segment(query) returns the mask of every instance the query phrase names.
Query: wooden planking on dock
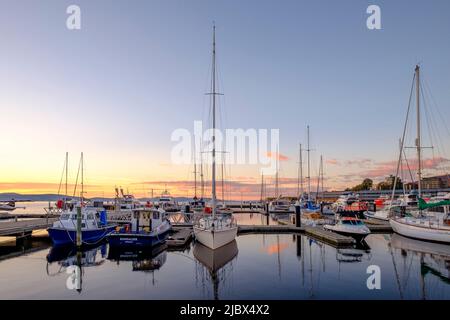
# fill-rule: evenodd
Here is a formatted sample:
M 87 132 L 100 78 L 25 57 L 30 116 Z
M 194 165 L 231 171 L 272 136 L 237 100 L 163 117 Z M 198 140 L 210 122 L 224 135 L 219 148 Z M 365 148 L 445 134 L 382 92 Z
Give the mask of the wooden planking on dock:
M 45 229 L 53 224 L 58 218 L 40 218 L 42 219 L 24 220 L 20 221 L 2 222 L 0 224 L 0 236 L 17 236 L 24 235 L 30 233 L 34 230 Z
M 0 212 L 0 220 L 5 220 L 24 219 L 28 219 L 49 218 L 54 218 L 59 216 L 57 215 L 43 213 L 39 214 L 16 214 L 10 213 Z
M 320 227 L 305 226 L 305 234 L 311 237 L 317 239 L 337 247 L 344 246 L 349 246 L 353 245 L 356 241 L 351 237 L 344 236 L 334 232 L 326 230 Z
M 306 230 L 305 229 L 301 227 L 297 227 L 289 225 L 239 225 L 238 228 L 238 234 L 261 233 L 267 233 L 265 234 L 272 233 L 302 233 Z
M 191 239 L 193 234 L 193 230 L 190 228 L 175 228 L 174 230 L 173 228 L 173 233 L 167 238 L 166 243 L 169 247 L 178 247 L 186 245 Z

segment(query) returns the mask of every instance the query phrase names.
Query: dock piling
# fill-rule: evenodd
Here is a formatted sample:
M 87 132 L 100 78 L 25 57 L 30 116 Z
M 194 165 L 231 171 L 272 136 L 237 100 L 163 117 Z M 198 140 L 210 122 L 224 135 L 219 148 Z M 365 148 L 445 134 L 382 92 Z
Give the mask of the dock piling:
M 295 208 L 295 223 L 296 227 L 301 227 L 301 209 L 299 205 L 296 205 Z

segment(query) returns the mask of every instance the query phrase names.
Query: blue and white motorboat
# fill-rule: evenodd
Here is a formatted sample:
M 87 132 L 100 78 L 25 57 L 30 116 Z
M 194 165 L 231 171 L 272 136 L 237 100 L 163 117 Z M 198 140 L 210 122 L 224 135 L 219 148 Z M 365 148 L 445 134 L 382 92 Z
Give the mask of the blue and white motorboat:
M 170 221 L 167 218 L 164 210 L 160 208 L 158 209 L 150 208 L 133 209 L 133 217 L 131 223 L 114 232 L 109 235 L 109 243 L 111 247 L 115 246 L 124 247 L 151 247 L 164 242 L 172 228 Z
M 99 243 L 107 237 L 111 232 L 115 230 L 116 224 L 107 224 L 107 216 L 105 210 L 101 211 L 98 208 L 79 205 L 70 209 L 63 211 L 58 221 L 54 222 L 53 226 L 47 229 L 49 235 L 54 245 L 75 245 L 77 240 L 77 220 L 78 210 L 81 210 L 81 239 L 83 245 L 91 245 Z

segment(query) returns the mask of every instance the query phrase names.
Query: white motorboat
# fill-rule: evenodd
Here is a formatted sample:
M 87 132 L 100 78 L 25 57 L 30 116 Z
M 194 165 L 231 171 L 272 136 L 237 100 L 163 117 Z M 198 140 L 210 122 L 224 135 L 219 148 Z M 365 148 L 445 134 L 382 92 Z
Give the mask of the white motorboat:
M 216 91 L 216 66 L 215 57 L 216 53 L 215 30 L 215 25 L 213 28 L 213 49 L 212 86 L 211 90 L 212 102 L 212 155 L 212 208 L 212 213 L 209 215 L 205 215 L 197 220 L 193 228 L 196 240 L 211 249 L 217 249 L 233 241 L 237 234 L 237 225 L 232 215 L 224 215 L 218 214 L 217 209 L 216 182 L 216 141 L 215 137 L 216 121 L 215 117 L 216 113 L 216 97 L 218 94 Z
M 338 217 L 335 225 L 329 225 L 331 224 L 324 225 L 324 229 L 336 232 L 337 233 L 355 238 L 357 241 L 361 241 L 370 234 L 370 231 L 363 221 L 357 218 L 351 217 Z
M 289 200 L 279 199 L 278 199 L 271 201 L 269 204 L 269 213 L 288 214 L 292 212 L 293 212 L 292 207 L 292 206 Z
M 15 201 L 10 201 L 6 202 L 0 203 L 0 211 L 12 211 L 18 208 L 15 205 Z
M 354 203 L 359 202 L 359 194 L 349 193 L 339 196 L 335 203 L 333 203 L 332 207 L 335 212 L 339 211 L 343 211 L 347 209 L 346 208 Z
M 158 208 L 162 208 L 165 212 L 179 212 L 181 209 L 177 202 L 175 200 L 169 193 L 166 189 L 161 195 L 157 203 Z

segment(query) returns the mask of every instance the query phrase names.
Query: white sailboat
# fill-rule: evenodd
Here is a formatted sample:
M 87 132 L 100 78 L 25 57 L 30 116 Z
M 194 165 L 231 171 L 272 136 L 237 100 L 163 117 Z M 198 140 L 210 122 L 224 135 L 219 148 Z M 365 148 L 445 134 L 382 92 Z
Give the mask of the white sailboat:
M 408 237 L 424 240 L 443 242 L 450 243 L 450 214 L 449 216 L 450 201 L 446 200 L 427 204 L 422 198 L 422 189 L 421 182 L 422 178 L 421 155 L 421 137 L 420 106 L 420 68 L 417 64 L 415 71 L 416 95 L 417 128 L 416 147 L 417 151 L 418 173 L 417 171 L 418 181 L 418 205 L 419 211 L 414 213 L 408 212 L 398 217 L 394 217 L 390 220 L 390 224 L 395 232 Z M 396 185 L 399 168 L 401 162 L 407 124 L 408 115 L 405 122 L 405 127 L 401 143 L 401 149 L 397 166 L 397 173 L 394 182 L 394 186 Z M 439 206 L 443 207 L 443 212 L 436 212 L 425 214 L 422 210 L 427 210 Z
M 216 143 L 215 139 L 216 119 L 216 97 L 218 94 L 216 91 L 216 58 L 215 25 L 213 29 L 212 76 L 212 90 L 210 94 L 212 97 L 212 143 L 213 147 L 212 152 L 212 211 L 211 215 L 206 215 L 199 219 L 193 228 L 195 237 L 202 244 L 211 249 L 217 249 L 233 241 L 237 234 L 237 226 L 232 216 L 233 215 L 222 215 L 218 214 L 217 209 L 216 182 Z

